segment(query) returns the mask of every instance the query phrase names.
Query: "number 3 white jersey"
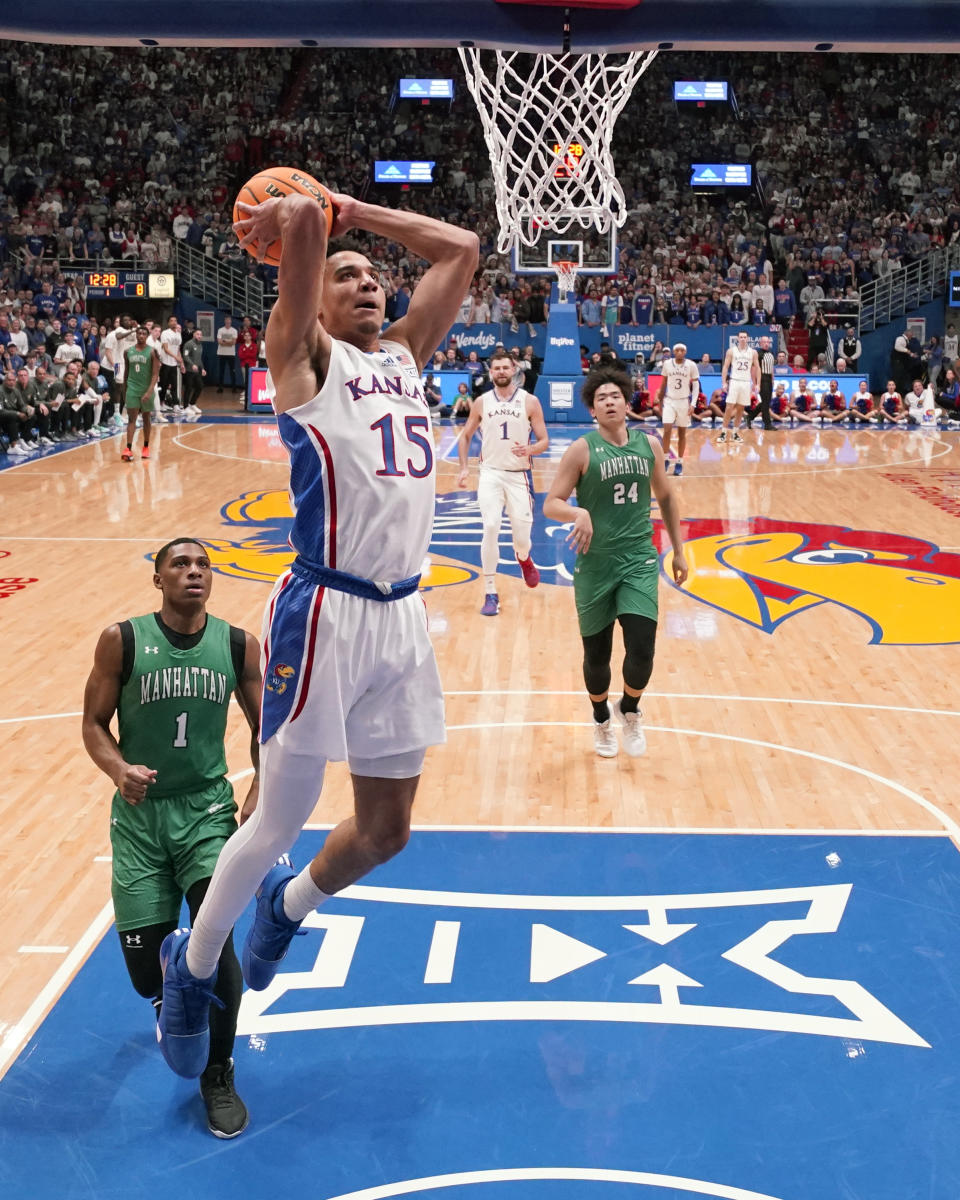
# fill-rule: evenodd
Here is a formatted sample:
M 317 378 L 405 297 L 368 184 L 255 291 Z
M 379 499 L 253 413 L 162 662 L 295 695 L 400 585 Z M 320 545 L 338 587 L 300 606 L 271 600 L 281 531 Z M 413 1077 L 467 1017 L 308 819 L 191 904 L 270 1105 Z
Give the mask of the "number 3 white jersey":
M 322 388 L 311 400 L 278 416 L 278 429 L 291 458 L 290 497 L 295 516 L 289 543 L 306 561 L 376 581 L 400 581 L 419 573 L 429 546 L 435 506 L 435 453 L 429 413 L 416 364 L 406 346 L 384 340 L 379 350 L 368 354 L 346 342 L 332 339 L 329 367 Z
M 663 365 L 663 372 L 667 385 L 665 395 L 665 399 L 674 403 L 682 404 L 696 397 L 699 392 L 699 372 L 695 363 L 685 359 L 682 363 L 678 363 L 672 358 Z
M 528 392 L 518 386 L 506 400 L 500 399 L 494 389 L 482 394 L 477 401 L 481 406 L 481 466 L 508 471 L 523 471 L 528 469 L 528 460 L 519 458 L 511 452 L 515 446 L 529 444 L 531 426 L 527 411 Z

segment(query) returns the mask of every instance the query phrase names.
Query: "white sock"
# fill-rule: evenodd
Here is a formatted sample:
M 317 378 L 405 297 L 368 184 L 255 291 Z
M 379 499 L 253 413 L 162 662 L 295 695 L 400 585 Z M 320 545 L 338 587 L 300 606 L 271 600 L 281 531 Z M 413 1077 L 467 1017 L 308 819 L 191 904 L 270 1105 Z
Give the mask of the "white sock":
M 217 967 L 222 950 L 231 932 L 207 929 L 202 922 L 198 922 L 191 932 L 186 952 L 186 964 L 189 971 L 195 978 L 204 980 L 212 976 Z
M 484 575 L 485 587 L 485 592 L 488 594 L 496 593 L 497 589 L 495 575 Z
M 301 921 L 312 911 L 322 905 L 329 896 L 314 883 L 308 866 L 286 885 L 283 896 L 283 907 L 285 916 L 292 921 Z

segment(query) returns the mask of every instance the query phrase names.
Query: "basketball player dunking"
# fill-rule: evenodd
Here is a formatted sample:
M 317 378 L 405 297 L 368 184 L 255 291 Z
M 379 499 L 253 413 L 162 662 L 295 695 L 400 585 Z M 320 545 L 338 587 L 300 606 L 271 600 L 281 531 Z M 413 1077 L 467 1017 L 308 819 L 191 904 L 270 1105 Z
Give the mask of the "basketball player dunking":
M 531 558 L 531 532 L 533 517 L 533 489 L 529 458 L 547 450 L 549 440 L 540 403 L 534 396 L 514 384 L 515 362 L 508 353 L 494 354 L 489 363 L 490 376 L 494 386 L 473 402 L 470 415 L 458 441 L 459 466 L 458 487 L 466 488 L 468 480 L 468 451 L 471 440 L 479 425 L 481 431 L 482 445 L 477 496 L 483 523 L 481 561 L 486 596 L 480 613 L 490 616 L 498 615 L 499 609 L 496 575 L 499 558 L 499 537 L 504 505 L 510 518 L 514 550 L 525 582 L 531 588 L 539 584 L 539 573 Z M 537 438 L 533 444 L 529 442 L 531 429 Z
M 445 740 L 442 691 L 417 583 L 432 531 L 435 500 L 435 458 L 429 411 L 420 382 L 422 368 L 451 326 L 478 267 L 479 242 L 472 232 L 409 212 L 395 212 L 336 194 L 333 237 L 355 227 L 399 244 L 432 263 L 413 293 L 407 313 L 380 336 L 386 303 L 378 272 L 362 254 L 346 250 L 328 255 L 326 214 L 312 198 L 293 195 L 247 207 L 235 227 L 244 246 L 261 256 L 280 238 L 279 295 L 266 331 L 266 356 L 274 384 L 278 427 L 291 459 L 290 489 L 295 515 L 290 541 L 298 556 L 274 588 L 265 613 L 263 706 L 261 711 L 260 802 L 254 815 L 225 845 L 192 931 L 178 929 L 163 942 L 164 990 L 159 1032 L 162 1053 L 175 1073 L 198 1076 L 207 1062 L 209 998 L 222 945 L 258 884 L 256 916 L 241 953 L 244 979 L 255 990 L 268 986 L 302 921 L 315 907 L 403 849 L 409 836 L 410 814 L 427 747 Z M 355 813 L 329 833 L 322 850 L 298 876 L 284 857 L 316 805 L 328 760 L 350 762 Z
M 742 442 L 739 427 L 744 408 L 749 405 L 754 390 L 759 391 L 761 380 L 757 351 L 749 346 L 749 336 L 744 330 L 737 334 L 737 344 L 727 349 L 722 368 L 722 386 L 726 391 L 727 397 L 722 429 L 717 441 L 724 444 L 732 421 L 733 442 Z

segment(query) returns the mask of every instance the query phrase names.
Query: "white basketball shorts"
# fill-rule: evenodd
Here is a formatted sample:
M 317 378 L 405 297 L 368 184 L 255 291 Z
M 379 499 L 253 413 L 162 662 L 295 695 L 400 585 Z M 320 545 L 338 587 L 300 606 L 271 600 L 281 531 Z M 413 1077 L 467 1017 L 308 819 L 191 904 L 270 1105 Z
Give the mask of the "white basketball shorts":
M 446 741 L 443 693 L 428 629 L 425 603 L 418 591 L 400 599 L 381 602 L 314 585 L 287 572 L 277 582 L 266 608 L 262 639 L 263 679 L 260 742 L 273 738 L 289 752 L 334 761 L 389 758 Z
M 681 427 L 689 427 L 691 423 L 690 406 L 687 401 L 674 401 L 665 397 L 662 408 L 662 420 L 664 425 L 669 424 Z
M 749 406 L 751 402 L 752 392 L 752 383 L 748 381 L 736 380 L 731 380 L 728 385 L 727 398 L 727 405 Z
M 527 470 L 508 471 L 481 465 L 477 493 L 478 502 L 485 526 L 499 523 L 505 506 L 512 528 L 525 524 L 530 525 L 533 519 L 533 494 L 532 473 Z

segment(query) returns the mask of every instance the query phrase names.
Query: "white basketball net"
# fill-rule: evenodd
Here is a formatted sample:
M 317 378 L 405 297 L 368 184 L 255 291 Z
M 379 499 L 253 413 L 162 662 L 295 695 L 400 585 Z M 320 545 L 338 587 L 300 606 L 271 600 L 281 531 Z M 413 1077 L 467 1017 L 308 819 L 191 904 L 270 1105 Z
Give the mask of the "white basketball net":
M 561 303 L 566 301 L 567 297 L 575 291 L 576 277 L 578 272 L 576 263 L 571 261 L 558 261 L 553 262 L 552 266 L 557 276 L 558 288 L 558 295 Z
M 635 84 L 656 56 L 657 50 L 616 55 L 536 55 L 513 51 L 486 51 L 462 46 L 459 50 L 469 87 L 480 114 L 491 162 L 500 228 L 498 250 L 505 254 L 520 242 L 533 247 L 545 229 L 561 234 L 575 224 L 607 233 L 612 224 L 623 225 L 627 215 L 623 192 L 617 180 L 611 154 L 613 127 Z

